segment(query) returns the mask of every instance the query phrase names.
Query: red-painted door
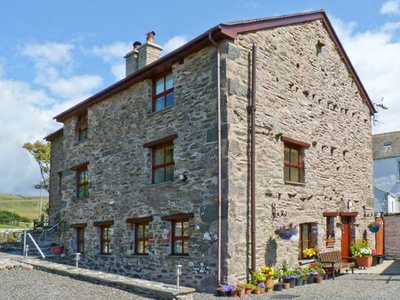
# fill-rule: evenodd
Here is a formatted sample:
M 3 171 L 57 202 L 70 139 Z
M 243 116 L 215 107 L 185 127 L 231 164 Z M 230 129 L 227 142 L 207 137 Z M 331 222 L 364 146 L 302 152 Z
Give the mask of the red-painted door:
M 377 255 L 384 255 L 384 219 L 380 217 L 378 217 L 375 221 L 381 223 L 381 226 L 379 230 L 376 234 L 375 236 L 376 246 Z
M 343 217 L 342 215 L 341 220 L 342 223 L 341 228 L 342 233 L 341 240 L 341 252 L 342 260 L 347 262 L 349 260 L 345 258 L 350 256 L 350 246 L 352 239 L 352 234 L 351 217 Z

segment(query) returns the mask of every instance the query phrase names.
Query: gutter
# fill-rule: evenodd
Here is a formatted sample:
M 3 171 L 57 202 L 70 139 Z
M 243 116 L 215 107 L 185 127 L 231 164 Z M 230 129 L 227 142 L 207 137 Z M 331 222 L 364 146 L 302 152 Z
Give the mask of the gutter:
M 256 62 L 257 54 L 257 43 L 253 42 L 252 61 L 252 94 L 250 110 L 251 118 L 251 180 L 251 235 L 251 268 L 252 272 L 256 272 L 256 231 L 255 212 L 256 208 L 255 201 L 255 127 L 256 95 L 256 72 L 257 66 Z
M 222 256 L 221 250 L 222 248 L 222 149 L 221 126 L 221 86 L 220 79 L 221 75 L 220 68 L 221 70 L 220 53 L 220 49 L 219 44 L 215 42 L 212 37 L 212 31 L 209 31 L 208 37 L 211 43 L 216 47 L 217 55 L 217 113 L 218 143 L 218 226 L 217 265 L 217 283 L 219 287 L 222 283 L 221 282 Z

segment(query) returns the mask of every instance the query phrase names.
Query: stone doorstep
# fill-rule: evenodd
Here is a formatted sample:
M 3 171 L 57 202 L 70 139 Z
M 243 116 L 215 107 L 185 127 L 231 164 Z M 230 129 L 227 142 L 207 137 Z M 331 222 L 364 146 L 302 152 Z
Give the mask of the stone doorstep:
M 53 263 L 36 259 L 22 259 L 18 261 L 34 266 L 33 268 L 46 271 L 53 273 L 67 276 L 76 279 L 117 288 L 131 292 L 136 292 L 143 295 L 151 296 L 155 296 L 159 299 L 176 299 L 189 294 L 195 292 L 195 289 L 181 286 L 179 290 L 176 290 L 175 286 L 173 285 L 152 281 L 127 277 L 125 276 L 107 273 L 100 271 L 96 271 L 80 268 L 77 270 L 72 266 Z

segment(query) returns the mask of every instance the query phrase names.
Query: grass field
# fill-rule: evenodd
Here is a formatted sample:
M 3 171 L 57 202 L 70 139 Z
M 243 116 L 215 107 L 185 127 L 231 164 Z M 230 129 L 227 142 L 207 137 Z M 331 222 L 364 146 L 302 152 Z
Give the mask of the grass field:
M 40 197 L 23 196 L 19 195 L 0 194 L 0 210 L 3 210 L 19 214 L 19 215 L 27 217 L 32 220 L 38 218 L 39 218 L 39 205 Z M 43 197 L 43 213 L 48 203 L 48 196 Z

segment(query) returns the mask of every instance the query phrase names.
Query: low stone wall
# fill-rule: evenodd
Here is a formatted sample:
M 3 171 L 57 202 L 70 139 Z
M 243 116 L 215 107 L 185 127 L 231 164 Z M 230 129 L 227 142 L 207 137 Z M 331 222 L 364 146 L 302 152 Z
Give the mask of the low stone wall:
M 399 231 L 400 225 L 400 216 L 388 216 L 384 218 L 385 222 L 385 241 L 384 239 L 385 254 L 386 258 L 400 259 L 400 229 Z
M 21 230 L 11 230 L 6 229 L 8 230 L 0 230 L 0 251 L 6 252 L 7 251 L 13 251 L 21 248 L 21 236 L 24 232 Z

